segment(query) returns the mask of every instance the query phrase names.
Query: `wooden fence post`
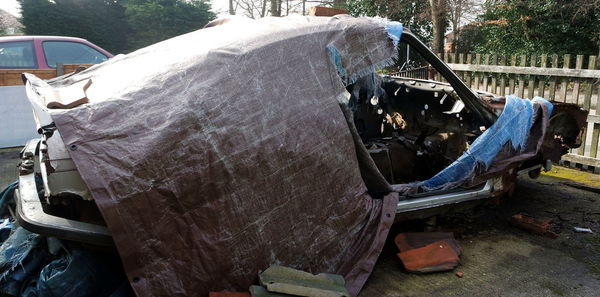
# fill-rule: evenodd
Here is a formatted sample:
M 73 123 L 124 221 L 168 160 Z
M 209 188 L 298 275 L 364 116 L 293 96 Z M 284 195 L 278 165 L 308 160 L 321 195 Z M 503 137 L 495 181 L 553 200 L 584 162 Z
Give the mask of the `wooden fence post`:
M 557 81 L 557 77 L 553 77 L 550 83 L 549 88 L 549 99 L 558 101 L 555 95 Z M 551 67 L 556 68 L 558 68 L 558 55 L 554 54 L 553 56 L 552 54 L 552 63 Z
M 511 95 L 515 94 L 515 79 L 516 75 L 511 75 L 509 81 L 509 94 Z M 517 56 L 515 55 L 511 55 L 511 66 L 516 66 L 517 60 Z
M 475 85 L 474 89 L 479 90 L 480 88 L 480 73 L 478 72 L 477 72 L 473 74 L 475 74 Z M 476 54 L 475 63 L 476 65 L 480 65 L 481 63 L 481 54 Z
M 545 78 L 540 78 L 539 83 L 538 92 L 538 96 L 551 100 L 551 98 L 546 98 L 545 95 Z M 542 54 L 540 60 L 541 66 L 539 67 L 543 68 L 546 68 L 547 66 L 547 56 L 546 54 Z
M 524 97 L 525 77 L 524 75 L 518 75 L 517 77 L 519 81 L 518 83 L 519 87 L 518 93 L 518 97 L 522 98 Z M 526 67 L 526 63 L 527 57 L 526 55 L 521 55 L 520 66 L 525 67 Z
M 584 97 L 583 108 L 586 110 L 590 110 L 591 104 L 591 100 L 593 93 L 593 89 L 595 85 L 595 80 L 593 79 L 588 79 L 587 83 L 588 82 L 585 95 Z M 592 70 L 596 68 L 597 58 L 596 56 L 589 56 L 588 69 L 592 69 Z M 600 115 L 600 113 L 597 109 L 596 113 Z
M 466 78 L 467 78 L 466 83 L 470 88 L 473 88 L 472 83 L 472 72 L 465 72 Z M 466 64 L 472 64 L 472 54 L 467 54 L 467 59 Z
M 497 74 L 492 74 L 491 83 L 491 93 L 496 93 L 497 91 Z M 491 64 L 493 65 L 497 65 L 498 60 L 497 59 L 497 55 L 492 55 L 492 59 Z
M 488 79 L 489 73 L 482 73 L 483 75 L 483 86 L 482 90 L 487 92 L 488 90 Z M 484 55 L 483 64 L 488 65 L 489 65 L 489 59 L 490 55 L 488 54 L 486 54 Z
M 529 99 L 533 99 L 534 95 L 535 85 L 535 75 L 530 75 L 530 78 L 528 84 L 528 91 L 527 96 Z M 536 67 L 537 59 L 536 55 L 534 53 L 532 56 L 531 54 L 531 59 L 530 63 L 531 67 Z
M 505 74 L 501 74 L 500 81 L 500 94 L 498 95 L 505 96 L 506 91 L 506 87 Z M 506 56 L 502 54 L 499 65 L 500 64 L 502 66 L 506 65 Z
M 574 101 L 573 103 L 579 104 L 580 84 L 580 80 L 581 79 L 577 78 L 574 83 L 572 97 Z M 582 55 L 577 55 L 576 60 L 576 69 L 582 69 L 584 56 Z
M 562 78 L 561 81 L 561 95 L 562 102 L 567 102 L 567 95 L 568 83 L 566 78 Z M 570 59 L 571 55 L 569 54 L 565 54 L 563 60 L 563 69 L 569 69 L 570 63 Z

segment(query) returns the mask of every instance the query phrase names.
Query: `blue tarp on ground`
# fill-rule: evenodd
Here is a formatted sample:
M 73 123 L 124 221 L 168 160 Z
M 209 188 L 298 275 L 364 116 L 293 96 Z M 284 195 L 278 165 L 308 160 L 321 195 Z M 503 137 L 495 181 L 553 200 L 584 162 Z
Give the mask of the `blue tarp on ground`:
M 52 237 L 47 237 L 30 232 L 21 227 L 11 218 L 0 220 L 0 287 L 0 296 L 39 297 L 96 297 L 100 296 L 113 297 L 134 296 L 126 278 L 118 257 L 115 253 L 82 249 L 77 246 Z M 7 216 L 6 206 L 14 203 L 13 195 L 18 183 L 14 182 L 0 193 L 0 216 Z

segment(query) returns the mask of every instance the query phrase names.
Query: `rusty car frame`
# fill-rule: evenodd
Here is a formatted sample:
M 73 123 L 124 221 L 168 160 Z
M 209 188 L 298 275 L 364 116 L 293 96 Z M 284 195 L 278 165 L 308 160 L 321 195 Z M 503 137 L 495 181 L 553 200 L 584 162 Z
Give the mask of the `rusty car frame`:
M 429 178 L 456 160 L 481 133 L 494 124 L 504 108 L 506 98 L 474 90 L 468 87 L 459 76 L 410 31 L 404 30 L 400 44 L 406 44 L 440 74 L 445 82 L 388 75 L 376 74 L 367 78 L 375 78 L 375 83 L 361 80 L 347 86 L 350 120 L 377 168 L 390 184 L 408 183 Z M 65 146 L 56 127 L 52 125 L 40 127 L 41 138 L 32 140 L 25 146 L 21 154 L 16 216 L 20 224 L 30 231 L 50 236 L 99 245 L 112 245 L 111 234 L 103 222 L 86 186 L 68 152 L 77 148 Z M 587 113 L 575 105 L 553 102 L 554 108 L 545 137 L 542 150 L 535 156 L 517 163 L 511 163 L 490 175 L 484 175 L 474 184 L 447 189 L 407 192 L 402 195 L 396 209 L 398 216 L 436 212 L 444 206 L 475 200 L 501 196 L 512 191 L 518 175 L 525 174 L 535 177 L 543 170 L 549 170 L 553 162 L 557 162 L 568 150 L 579 146 Z M 403 104 L 381 110 L 381 102 L 371 102 L 373 89 L 382 90 L 387 94 L 387 101 L 392 105 L 398 93 L 406 99 Z M 36 96 L 29 86 L 28 96 Z M 37 110 L 37 115 L 44 117 L 43 112 Z

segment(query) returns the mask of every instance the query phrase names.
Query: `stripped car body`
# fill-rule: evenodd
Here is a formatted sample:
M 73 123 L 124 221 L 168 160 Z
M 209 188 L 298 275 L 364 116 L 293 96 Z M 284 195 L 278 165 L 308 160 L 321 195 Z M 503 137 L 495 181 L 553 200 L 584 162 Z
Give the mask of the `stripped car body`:
M 184 287 L 184 292 L 242 288 L 254 277 L 246 274 L 275 261 L 314 272 L 326 271 L 345 275 L 351 293 L 356 294 L 368 276 L 394 218 L 389 211 L 404 214 L 471 200 L 499 196 L 513 188 L 517 173 L 538 170 L 570 149 L 579 145 L 586 112 L 569 104 L 551 105 L 542 99 L 532 101 L 510 97 L 499 98 L 471 90 L 411 32 L 402 30 L 399 24 L 345 17 L 326 19 L 311 18 L 271 20 L 248 23 L 227 22 L 138 51 L 77 74 L 45 82 L 26 74 L 29 95 L 43 139 L 30 142 L 23 150 L 18 203 L 18 219 L 28 230 L 68 239 L 105 245 L 115 241 L 134 289 L 141 296 L 172 294 Z M 211 84 L 251 71 L 226 64 L 240 57 L 256 62 L 273 54 L 267 49 L 292 60 L 296 57 L 278 49 L 289 47 L 313 57 L 291 69 L 285 63 L 256 77 L 244 76 L 250 96 L 238 90 L 236 100 L 224 103 L 214 97 L 194 97 L 212 88 L 193 88 L 193 78 L 208 67 L 218 73 L 196 84 Z M 163 276 L 155 273 L 173 253 L 162 253 L 165 244 L 180 249 L 183 241 L 164 239 L 198 217 L 187 218 L 188 208 L 209 207 L 219 205 L 238 222 L 235 226 L 223 221 L 215 225 L 220 233 L 209 238 L 201 234 L 191 235 L 193 250 L 204 248 L 194 259 L 178 258 Z M 250 49 L 231 39 L 203 50 L 224 60 L 222 64 L 199 58 L 165 61 L 166 70 L 138 73 L 122 83 L 111 78 L 118 70 L 125 71 L 153 56 L 170 52 L 170 46 L 235 32 L 248 27 Z M 484 159 L 477 159 L 454 180 L 433 184 L 425 183 L 460 165 L 478 139 L 489 139 L 490 131 L 506 128 L 494 126 L 501 118 L 506 105 L 528 111 L 520 117 L 532 119 L 518 139 L 497 141 L 498 151 Z M 449 83 L 376 75 L 371 71 L 389 65 L 399 41 L 409 42 Z M 106 120 L 127 109 L 125 101 L 163 99 L 174 94 L 185 98 L 184 103 L 174 104 L 175 113 L 166 107 L 159 122 L 135 109 L 128 109 L 132 124 L 112 127 Z M 57 111 L 47 108 L 54 95 L 67 88 L 80 90 L 86 84 L 90 91 L 67 99 L 80 102 Z M 213 260 L 221 266 L 205 262 L 213 251 L 202 241 L 226 243 L 242 264 L 226 262 L 221 254 Z M 285 244 L 291 230 L 303 230 L 291 214 L 297 212 L 309 219 L 323 211 L 323 221 L 305 227 L 312 232 L 293 232 L 294 248 Z M 248 249 L 239 242 L 259 222 L 255 236 L 271 236 Z M 219 109 L 247 110 L 235 114 L 241 124 L 229 126 Z M 285 204 L 290 219 L 279 218 L 272 227 L 269 218 L 282 209 L 264 202 Z M 283 92 L 269 82 L 273 70 L 291 85 Z M 35 159 L 40 165 L 44 191 L 39 198 L 35 189 Z M 188 264 L 214 276 L 183 275 L 180 264 Z M 288 97 L 301 95 L 323 105 L 318 108 L 301 100 L 278 104 Z M 155 226 L 142 215 L 159 215 L 171 229 Z M 320 197 L 339 197 L 353 196 L 353 200 L 334 199 L 323 209 Z M 352 241 L 355 248 L 345 253 L 331 254 L 337 245 L 349 246 Z M 175 279 L 183 279 L 179 288 L 159 286 Z M 242 175 L 248 162 L 259 172 L 255 175 Z M 295 258 L 295 246 L 306 246 L 306 256 Z M 283 37 L 258 33 L 274 26 Z M 190 188 L 195 176 L 205 177 L 198 189 Z M 201 121 L 169 122 L 172 115 Z M 222 279 L 233 271 L 221 271 L 222 267 L 235 267 L 235 275 Z M 93 206 L 98 204 L 110 233 Z M 280 193 L 296 199 L 273 200 Z M 220 143 L 203 143 L 218 134 Z M 185 80 L 185 88 L 170 87 L 166 81 L 179 85 Z M 253 203 L 240 199 L 238 187 Z M 158 205 L 171 199 L 178 200 L 176 205 Z M 168 146 L 175 141 L 187 143 L 185 147 Z M 137 257 L 155 259 L 148 263 L 140 263 Z M 255 187 L 254 183 L 266 183 L 269 187 Z M 302 77 L 319 77 L 310 83 Z M 164 208 L 171 216 L 155 212 Z M 213 167 L 226 159 L 225 167 Z M 145 121 L 152 124 L 132 129 Z M 313 147 L 319 147 L 316 161 Z M 267 104 L 254 100 L 265 97 Z M 299 199 L 306 203 L 289 205 Z M 305 258 L 318 257 L 307 264 Z M 274 174 L 283 178 L 270 181 Z M 161 164 L 160 156 L 170 160 Z M 318 176 L 317 182 L 305 179 Z M 209 159 L 211 167 L 201 163 Z M 191 153 L 182 155 L 178 148 Z M 519 116 L 519 109 L 510 114 Z

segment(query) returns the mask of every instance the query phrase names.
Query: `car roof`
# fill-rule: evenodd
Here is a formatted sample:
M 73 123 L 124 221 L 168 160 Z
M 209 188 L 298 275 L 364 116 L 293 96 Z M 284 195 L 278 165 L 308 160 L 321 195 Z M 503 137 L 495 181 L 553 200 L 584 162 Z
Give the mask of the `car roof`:
M 59 36 L 41 36 L 25 35 L 23 36 L 12 36 L 0 37 L 0 42 L 8 42 L 21 41 L 42 40 L 47 40 L 68 41 L 87 41 L 87 40 L 80 38 L 75 37 Z

